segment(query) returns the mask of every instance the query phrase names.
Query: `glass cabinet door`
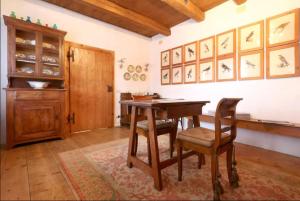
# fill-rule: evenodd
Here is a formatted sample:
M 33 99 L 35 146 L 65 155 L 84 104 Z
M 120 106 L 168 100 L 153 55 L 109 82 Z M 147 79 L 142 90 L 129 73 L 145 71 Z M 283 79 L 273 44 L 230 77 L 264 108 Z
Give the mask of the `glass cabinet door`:
M 16 33 L 15 44 L 16 44 L 15 49 L 15 65 L 13 69 L 13 74 L 21 75 L 26 76 L 31 76 L 35 74 L 36 72 L 37 67 L 36 56 L 36 34 L 35 32 L 18 29 L 15 29 Z
M 62 43 L 60 38 L 56 36 L 44 35 L 42 35 L 41 40 L 41 44 L 40 73 L 42 77 L 48 77 L 61 78 L 62 76 L 62 66 L 60 52 L 61 43 Z

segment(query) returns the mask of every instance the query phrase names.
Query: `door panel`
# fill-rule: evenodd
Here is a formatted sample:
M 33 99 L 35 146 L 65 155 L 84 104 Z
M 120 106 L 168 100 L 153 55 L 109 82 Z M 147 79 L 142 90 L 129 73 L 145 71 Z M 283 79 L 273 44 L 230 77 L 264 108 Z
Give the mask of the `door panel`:
M 71 43 L 70 46 L 70 51 L 74 53 L 74 59 L 70 58 L 70 114 L 75 114 L 75 119 L 71 125 L 71 133 L 92 130 L 99 128 L 104 128 L 113 127 L 113 91 L 109 92 L 108 90 L 108 86 L 113 87 L 114 63 L 114 56 L 112 52 L 75 44 Z
M 61 119 L 60 114 L 61 116 L 61 104 L 58 102 L 42 101 L 16 101 L 15 106 L 15 137 L 16 141 L 19 141 L 31 139 L 43 137 L 47 137 L 59 134 L 61 125 L 60 123 Z

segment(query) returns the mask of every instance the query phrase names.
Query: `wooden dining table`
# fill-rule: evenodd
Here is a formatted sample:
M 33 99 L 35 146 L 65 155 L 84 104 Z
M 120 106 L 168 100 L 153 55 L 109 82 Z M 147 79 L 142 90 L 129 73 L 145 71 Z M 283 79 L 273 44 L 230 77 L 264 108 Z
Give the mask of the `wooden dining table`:
M 194 127 L 200 127 L 199 115 L 201 115 L 203 106 L 210 102 L 208 101 L 187 100 L 179 99 L 181 100 L 167 99 L 154 99 L 152 100 L 129 100 L 121 101 L 120 103 L 128 106 L 131 110 L 131 119 L 128 152 L 127 164 L 129 168 L 135 167 L 152 176 L 154 180 L 154 185 L 157 190 L 162 190 L 163 187 L 161 175 L 161 170 L 177 162 L 177 156 L 171 158 L 160 162 L 157 133 L 155 121 L 157 118 L 162 119 L 173 119 L 177 128 L 179 118 L 184 117 L 193 116 L 193 121 Z M 138 158 L 134 150 L 137 122 L 141 119 L 145 119 L 146 116 L 148 123 L 149 129 L 149 133 L 151 156 L 151 165 L 146 163 Z M 192 152 L 188 152 L 182 157 L 184 158 L 196 153 Z

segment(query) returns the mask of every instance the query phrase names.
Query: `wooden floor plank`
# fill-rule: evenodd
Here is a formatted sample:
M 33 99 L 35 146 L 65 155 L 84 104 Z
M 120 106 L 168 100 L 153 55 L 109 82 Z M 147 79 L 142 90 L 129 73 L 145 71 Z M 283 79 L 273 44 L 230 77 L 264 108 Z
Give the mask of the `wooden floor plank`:
M 48 142 L 36 144 L 27 148 L 27 157 L 28 173 L 30 193 L 32 200 L 74 200 L 75 197 L 69 185 L 65 179 L 60 169 L 59 164 L 53 155 L 53 152 L 49 149 Z
M 99 144 L 128 137 L 129 130 L 126 128 L 114 128 L 112 129 L 101 129 L 88 133 L 75 134 L 64 140 L 58 140 L 43 142 L 27 145 L 9 150 L 1 150 L 1 200 L 16 200 L 20 199 L 25 200 L 75 200 L 76 198 L 71 187 L 65 178 L 60 168 L 59 154 L 63 152 L 77 149 L 96 144 Z M 242 158 L 265 165 L 267 168 L 271 166 L 279 169 L 279 171 L 284 171 L 292 174 L 296 176 L 300 176 L 299 168 L 300 166 L 300 158 L 287 155 L 242 144 L 236 144 L 237 155 L 237 160 Z
M 26 156 L 26 152 L 25 147 L 20 147 L 5 152 L 5 158 L 3 166 L 4 168 L 1 172 L 1 200 L 30 200 L 30 197 L 28 181 L 28 176 Z

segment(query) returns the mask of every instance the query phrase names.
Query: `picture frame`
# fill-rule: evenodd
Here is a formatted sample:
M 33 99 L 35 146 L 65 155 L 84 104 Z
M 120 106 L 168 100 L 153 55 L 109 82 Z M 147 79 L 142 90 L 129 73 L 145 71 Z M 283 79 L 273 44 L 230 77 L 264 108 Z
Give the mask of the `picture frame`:
M 277 15 L 267 18 L 266 23 L 267 21 L 267 47 L 273 47 L 285 44 L 287 44 L 299 41 L 299 9 L 295 9 L 290 11 Z
M 189 43 L 185 45 L 184 46 L 184 63 L 191 63 L 196 61 L 197 60 L 198 50 L 197 44 L 198 44 L 196 40 L 195 42 Z
M 259 51 L 255 51 L 243 53 L 239 55 L 238 75 L 238 79 L 241 80 L 253 80 L 264 79 L 264 51 L 262 50 L 257 50 Z
M 166 51 L 161 52 L 161 65 L 162 69 L 164 67 L 169 67 L 170 65 L 171 59 L 170 50 L 166 50 Z
M 181 46 L 177 47 L 176 47 L 171 50 L 172 54 L 172 65 L 181 65 L 183 62 L 183 47 Z
M 250 51 L 259 50 L 264 48 L 264 20 L 246 25 L 238 28 L 238 48 L 240 53 L 242 53 Z
M 216 49 L 217 55 L 218 57 L 232 55 L 236 53 L 236 29 L 233 29 L 216 35 Z
M 194 64 L 189 64 L 184 66 L 184 83 L 196 83 L 197 81 L 197 72 L 196 63 L 192 63 Z
M 291 43 L 293 44 L 289 44 L 267 49 L 267 62 L 266 60 L 267 66 L 267 79 L 280 78 L 284 78 L 300 76 L 300 71 L 299 60 L 300 56 L 299 51 L 299 44 L 297 43 Z
M 199 82 L 201 83 L 214 82 L 215 80 L 215 63 L 214 59 L 209 59 L 207 60 L 201 61 L 199 64 Z
M 220 82 L 223 81 L 232 81 L 236 80 L 236 59 L 235 55 L 228 55 L 230 56 L 221 57 L 217 59 L 216 74 L 216 81 Z
M 171 79 L 170 75 L 171 71 L 170 73 L 170 68 L 164 68 L 166 69 L 161 69 L 161 85 L 167 85 L 171 84 Z
M 199 41 L 199 60 L 211 59 L 215 57 L 215 37 L 213 36 L 206 38 Z
M 183 82 L 183 67 L 181 66 L 176 66 L 178 67 L 173 67 L 172 70 L 172 84 L 182 84 Z

